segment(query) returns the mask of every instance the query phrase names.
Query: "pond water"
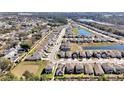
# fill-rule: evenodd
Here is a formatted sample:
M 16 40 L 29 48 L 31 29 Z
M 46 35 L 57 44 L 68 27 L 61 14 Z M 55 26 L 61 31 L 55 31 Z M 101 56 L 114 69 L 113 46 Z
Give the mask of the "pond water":
M 90 19 L 78 19 L 78 21 L 83 22 L 94 22 L 94 20 Z
M 92 34 L 88 31 L 84 29 L 79 29 L 79 34 L 81 35 L 88 36 Z
M 97 46 L 87 47 L 83 47 L 83 50 L 124 50 L 124 45 L 118 44 L 112 44 L 114 45 L 106 46 Z

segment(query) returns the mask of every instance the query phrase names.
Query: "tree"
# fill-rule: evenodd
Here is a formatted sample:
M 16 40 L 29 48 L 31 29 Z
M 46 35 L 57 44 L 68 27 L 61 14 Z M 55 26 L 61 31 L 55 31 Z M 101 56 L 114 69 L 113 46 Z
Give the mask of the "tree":
M 2 71 L 6 70 L 4 71 L 9 71 L 12 65 L 13 65 L 11 61 L 6 59 L 1 59 L 0 62 L 0 67 L 2 70 Z
M 25 71 L 23 74 L 23 75 L 25 78 L 25 80 L 32 81 L 40 80 L 39 79 L 39 77 L 34 75 L 35 74 L 28 72 L 30 71 Z
M 24 76 L 26 80 L 32 79 L 33 75 L 33 74 L 28 71 L 26 71 L 23 73 L 23 77 Z
M 57 16 L 53 18 L 52 23 L 54 22 L 55 24 L 57 22 L 65 25 L 66 23 L 67 25 L 67 21 L 66 17 L 59 16 L 58 18 Z
M 1 81 L 15 81 L 19 79 L 11 73 L 9 73 L 7 74 L 1 78 Z
M 27 40 L 23 41 L 20 45 L 21 47 L 26 49 L 30 49 L 32 45 L 33 44 L 31 40 Z

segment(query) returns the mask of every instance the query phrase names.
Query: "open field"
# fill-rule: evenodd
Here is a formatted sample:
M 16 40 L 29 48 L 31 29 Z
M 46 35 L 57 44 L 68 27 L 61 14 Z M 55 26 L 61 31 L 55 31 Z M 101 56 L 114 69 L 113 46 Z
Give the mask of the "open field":
M 79 35 L 79 32 L 77 28 L 73 28 L 72 30 L 73 34 L 77 35 L 78 33 Z
M 115 43 L 106 42 L 102 42 L 100 43 L 78 43 L 80 44 L 75 43 L 71 43 L 71 49 L 69 49 L 73 52 L 79 51 L 83 51 L 81 47 L 86 47 L 99 46 L 104 46 L 113 45 Z M 85 51 L 86 51 L 86 50 L 85 49 Z
M 80 51 L 82 50 L 78 44 L 74 43 L 71 44 L 71 49 L 69 49 L 73 52 L 76 52 L 77 50 Z
M 78 44 L 85 47 L 86 47 L 89 46 L 87 47 L 92 46 L 104 46 L 113 45 L 115 43 L 107 42 L 102 42 L 98 43 L 84 43 Z
M 44 61 L 39 61 L 41 62 L 23 62 L 18 65 L 11 71 L 13 74 L 19 78 L 23 76 L 22 75 L 25 71 L 29 71 L 29 72 L 34 74 L 35 75 L 39 76 L 46 65 L 48 63 Z

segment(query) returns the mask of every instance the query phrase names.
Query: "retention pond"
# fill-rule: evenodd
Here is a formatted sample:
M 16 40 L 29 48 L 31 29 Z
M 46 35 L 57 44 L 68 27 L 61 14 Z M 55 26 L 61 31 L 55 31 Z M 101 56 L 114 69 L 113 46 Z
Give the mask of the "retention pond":
M 104 46 L 95 46 L 87 47 L 83 47 L 83 50 L 124 50 L 124 45 L 118 44 L 112 44 L 114 45 Z
M 91 35 L 91 32 L 88 31 L 84 29 L 79 29 L 79 34 L 82 35 L 87 36 Z

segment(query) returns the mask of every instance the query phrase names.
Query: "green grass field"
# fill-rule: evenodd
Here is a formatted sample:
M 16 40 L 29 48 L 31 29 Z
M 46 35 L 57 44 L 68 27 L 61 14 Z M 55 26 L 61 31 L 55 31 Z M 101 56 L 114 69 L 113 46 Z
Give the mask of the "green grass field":
M 90 77 L 94 77 L 94 75 L 87 75 L 83 73 L 81 74 L 65 74 L 62 76 L 55 76 L 55 79 L 59 79 L 66 78 L 64 79 L 69 78 L 81 78 Z
M 79 35 L 79 33 L 78 28 L 73 28 L 72 30 L 73 34 L 78 35 Z
M 102 42 L 98 43 L 86 43 L 78 44 L 85 47 L 86 47 L 89 46 L 87 47 L 98 46 L 104 46 L 113 45 L 115 43 L 107 42 Z

